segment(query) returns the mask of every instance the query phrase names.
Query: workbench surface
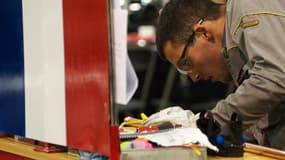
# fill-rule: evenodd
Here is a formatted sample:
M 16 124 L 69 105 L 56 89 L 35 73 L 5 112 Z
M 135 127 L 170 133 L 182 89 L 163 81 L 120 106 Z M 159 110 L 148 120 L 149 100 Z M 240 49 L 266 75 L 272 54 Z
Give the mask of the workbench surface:
M 276 158 L 273 158 L 265 156 L 252 153 L 246 152 L 245 152 L 244 156 L 240 158 L 232 158 L 218 157 L 208 156 L 208 160 L 223 160 L 221 159 L 226 160 L 276 160 Z
M 6 152 L 25 157 L 32 159 L 36 159 L 55 160 L 79 160 L 79 157 L 72 156 L 67 154 L 68 153 L 48 153 L 38 152 L 34 151 L 35 145 L 27 144 L 29 143 L 19 142 L 15 142 L 14 138 L 8 137 L 3 137 L 1 138 L 0 139 L 0 151 Z M 208 160 L 219 160 L 223 159 L 228 160 L 273 160 L 277 158 L 273 158 L 256 153 L 245 152 L 244 156 L 240 158 L 229 158 L 214 156 L 208 156 Z
M 9 137 L 3 137 L 1 138 L 0 139 L 0 151 L 6 152 L 23 157 L 29 158 L 31 159 L 35 159 L 54 160 L 79 160 L 79 157 L 72 156 L 67 154 L 68 153 L 47 153 L 34 151 L 35 145 L 30 144 L 22 142 L 15 142 L 15 140 L 13 138 Z M 1 156 L 0 158 L 1 160 Z

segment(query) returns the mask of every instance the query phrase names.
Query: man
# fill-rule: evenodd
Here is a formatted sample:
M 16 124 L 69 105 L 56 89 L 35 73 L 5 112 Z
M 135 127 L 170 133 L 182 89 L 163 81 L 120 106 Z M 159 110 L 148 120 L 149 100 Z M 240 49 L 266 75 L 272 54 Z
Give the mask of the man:
M 195 82 L 201 80 L 209 80 L 235 84 L 238 88 L 225 99 L 218 102 L 216 106 L 210 111 L 213 115 L 213 117 L 222 127 L 230 121 L 230 116 L 235 112 L 242 116 L 243 122 L 243 129 L 251 132 L 259 144 L 281 149 L 285 149 L 285 82 L 285 1 L 267 0 L 230 0 L 226 1 L 220 0 L 171 0 L 162 10 L 157 27 L 157 46 L 160 55 L 174 65 L 180 73 L 188 75 Z

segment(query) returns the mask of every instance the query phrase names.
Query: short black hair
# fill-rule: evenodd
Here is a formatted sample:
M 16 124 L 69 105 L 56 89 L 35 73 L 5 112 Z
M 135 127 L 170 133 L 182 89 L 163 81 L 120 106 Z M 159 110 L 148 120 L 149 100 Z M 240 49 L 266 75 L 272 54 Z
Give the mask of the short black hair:
M 166 60 L 165 54 L 163 48 L 166 42 L 169 41 L 173 42 L 175 44 L 185 44 L 192 29 L 193 25 L 198 22 L 198 20 L 202 18 L 205 19 L 216 19 L 220 17 L 220 5 L 214 3 L 209 0 L 170 0 L 162 9 L 158 21 L 156 28 L 156 43 L 159 55 L 162 59 Z

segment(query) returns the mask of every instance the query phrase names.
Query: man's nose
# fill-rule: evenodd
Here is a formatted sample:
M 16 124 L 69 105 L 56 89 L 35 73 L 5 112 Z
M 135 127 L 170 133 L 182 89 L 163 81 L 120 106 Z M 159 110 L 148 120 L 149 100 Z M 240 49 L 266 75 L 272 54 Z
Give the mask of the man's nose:
M 191 78 L 193 82 L 198 82 L 200 80 L 200 76 L 199 73 L 195 72 L 191 72 L 188 74 L 190 78 Z

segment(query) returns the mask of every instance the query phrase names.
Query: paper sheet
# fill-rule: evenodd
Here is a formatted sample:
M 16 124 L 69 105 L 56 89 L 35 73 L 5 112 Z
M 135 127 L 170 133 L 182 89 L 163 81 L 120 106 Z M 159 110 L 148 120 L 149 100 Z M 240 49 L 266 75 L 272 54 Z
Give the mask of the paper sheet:
M 134 94 L 138 86 L 138 79 L 128 56 L 127 51 L 127 11 L 119 8 L 115 8 L 113 10 L 114 39 L 114 57 L 115 79 L 115 101 L 116 103 L 126 105 L 130 100 Z
M 171 106 L 151 115 L 148 119 L 145 120 L 143 124 L 148 126 L 150 125 L 157 124 L 163 122 L 167 122 L 167 121 L 177 125 L 181 125 L 183 127 L 190 127 L 197 128 L 196 124 L 196 120 L 198 119 L 191 110 L 185 110 L 179 106 Z
M 157 133 L 140 136 L 158 144 L 166 147 L 183 145 L 192 144 L 198 142 L 203 145 L 209 148 L 210 149 L 218 152 L 218 148 L 210 143 L 206 135 L 201 132 L 200 129 L 196 128 L 192 128 L 188 127 L 190 128 L 178 128 L 174 129 L 164 132 L 159 132 Z

